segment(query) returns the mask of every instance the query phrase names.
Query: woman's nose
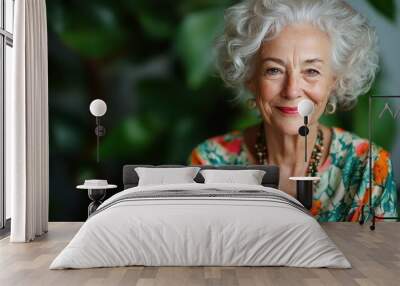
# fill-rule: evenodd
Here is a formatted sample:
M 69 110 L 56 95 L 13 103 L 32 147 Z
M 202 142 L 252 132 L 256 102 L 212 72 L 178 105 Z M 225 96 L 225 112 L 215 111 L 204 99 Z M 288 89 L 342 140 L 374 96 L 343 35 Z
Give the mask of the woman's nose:
M 292 99 L 297 97 L 301 96 L 300 79 L 293 73 L 289 73 L 287 76 L 286 83 L 285 81 L 284 94 L 283 92 L 284 97 Z

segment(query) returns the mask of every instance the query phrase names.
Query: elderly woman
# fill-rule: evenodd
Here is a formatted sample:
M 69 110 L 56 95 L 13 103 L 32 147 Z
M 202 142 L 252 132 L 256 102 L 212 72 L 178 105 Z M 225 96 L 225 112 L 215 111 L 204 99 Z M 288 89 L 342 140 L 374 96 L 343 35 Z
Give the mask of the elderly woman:
M 267 164 L 280 166 L 280 190 L 295 196 L 295 182 L 288 180 L 292 176 L 319 176 L 321 180 L 314 185 L 312 213 L 318 221 L 358 221 L 362 205 L 368 203 L 369 193 L 372 192 L 372 203 L 376 208 L 376 215 L 397 216 L 397 198 L 389 152 L 372 143 L 373 189 L 369 190 L 369 179 L 368 140 L 337 127 L 328 127 L 319 123 L 319 119 L 324 112 L 333 113 L 338 109 L 351 109 L 357 102 L 357 97 L 367 92 L 370 88 L 378 68 L 377 36 L 364 18 L 342 0 L 247 0 L 229 8 L 226 12 L 224 32 L 217 44 L 217 65 L 221 76 L 227 85 L 237 89 L 240 96 L 251 94 L 248 105 L 258 109 L 262 119 L 260 124 L 211 138 L 201 143 L 192 152 L 188 163 L 196 165 Z M 304 119 L 298 114 L 297 105 L 303 99 L 311 100 L 316 108 L 309 118 L 309 124 L 307 165 L 304 161 L 305 139 L 297 134 Z

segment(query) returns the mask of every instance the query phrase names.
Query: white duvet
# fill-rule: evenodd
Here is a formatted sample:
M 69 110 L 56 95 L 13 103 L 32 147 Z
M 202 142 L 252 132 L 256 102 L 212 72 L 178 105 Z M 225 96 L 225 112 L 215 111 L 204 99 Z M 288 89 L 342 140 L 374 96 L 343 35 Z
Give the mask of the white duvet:
M 291 205 L 254 198 L 206 198 L 185 198 L 157 198 L 119 202 L 90 217 L 83 225 L 72 240 L 50 265 L 50 269 L 103 267 L 135 265 L 158 266 L 270 266 L 351 268 L 351 265 L 314 218 Z M 220 190 L 260 190 L 284 196 L 298 203 L 295 199 L 279 190 L 262 186 L 229 184 L 192 184 L 148 186 L 131 188 L 117 194 L 104 202 L 99 209 L 125 195 L 134 192 L 173 190 L 203 190 L 208 188 Z

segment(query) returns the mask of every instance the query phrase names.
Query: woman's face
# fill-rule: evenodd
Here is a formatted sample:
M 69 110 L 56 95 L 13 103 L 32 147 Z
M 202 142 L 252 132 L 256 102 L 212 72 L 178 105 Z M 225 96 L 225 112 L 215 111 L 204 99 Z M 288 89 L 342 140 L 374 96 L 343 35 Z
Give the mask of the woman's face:
M 324 111 L 330 93 L 336 80 L 331 67 L 331 43 L 328 35 L 320 30 L 308 24 L 297 24 L 288 26 L 272 40 L 263 43 L 256 57 L 254 75 L 248 83 L 248 87 L 256 97 L 257 105 L 265 121 L 270 125 L 276 127 L 284 133 L 292 135 L 298 134 L 298 128 L 302 125 L 304 120 L 297 112 L 297 104 L 304 99 L 310 99 L 314 104 L 314 111 L 309 118 L 309 124 L 315 124 Z

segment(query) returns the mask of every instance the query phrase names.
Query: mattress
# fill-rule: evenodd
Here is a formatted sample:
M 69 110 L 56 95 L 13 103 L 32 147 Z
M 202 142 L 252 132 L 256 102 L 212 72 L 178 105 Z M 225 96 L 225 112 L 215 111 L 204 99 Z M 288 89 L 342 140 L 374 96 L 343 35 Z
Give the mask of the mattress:
M 110 267 L 138 265 L 151 266 L 274 266 L 351 268 L 350 263 L 317 222 L 297 200 L 278 189 L 255 185 L 229 184 L 209 184 L 192 183 L 184 184 L 141 186 L 127 189 L 113 196 L 100 205 L 98 209 L 82 226 L 75 236 L 50 265 L 50 269 Z

